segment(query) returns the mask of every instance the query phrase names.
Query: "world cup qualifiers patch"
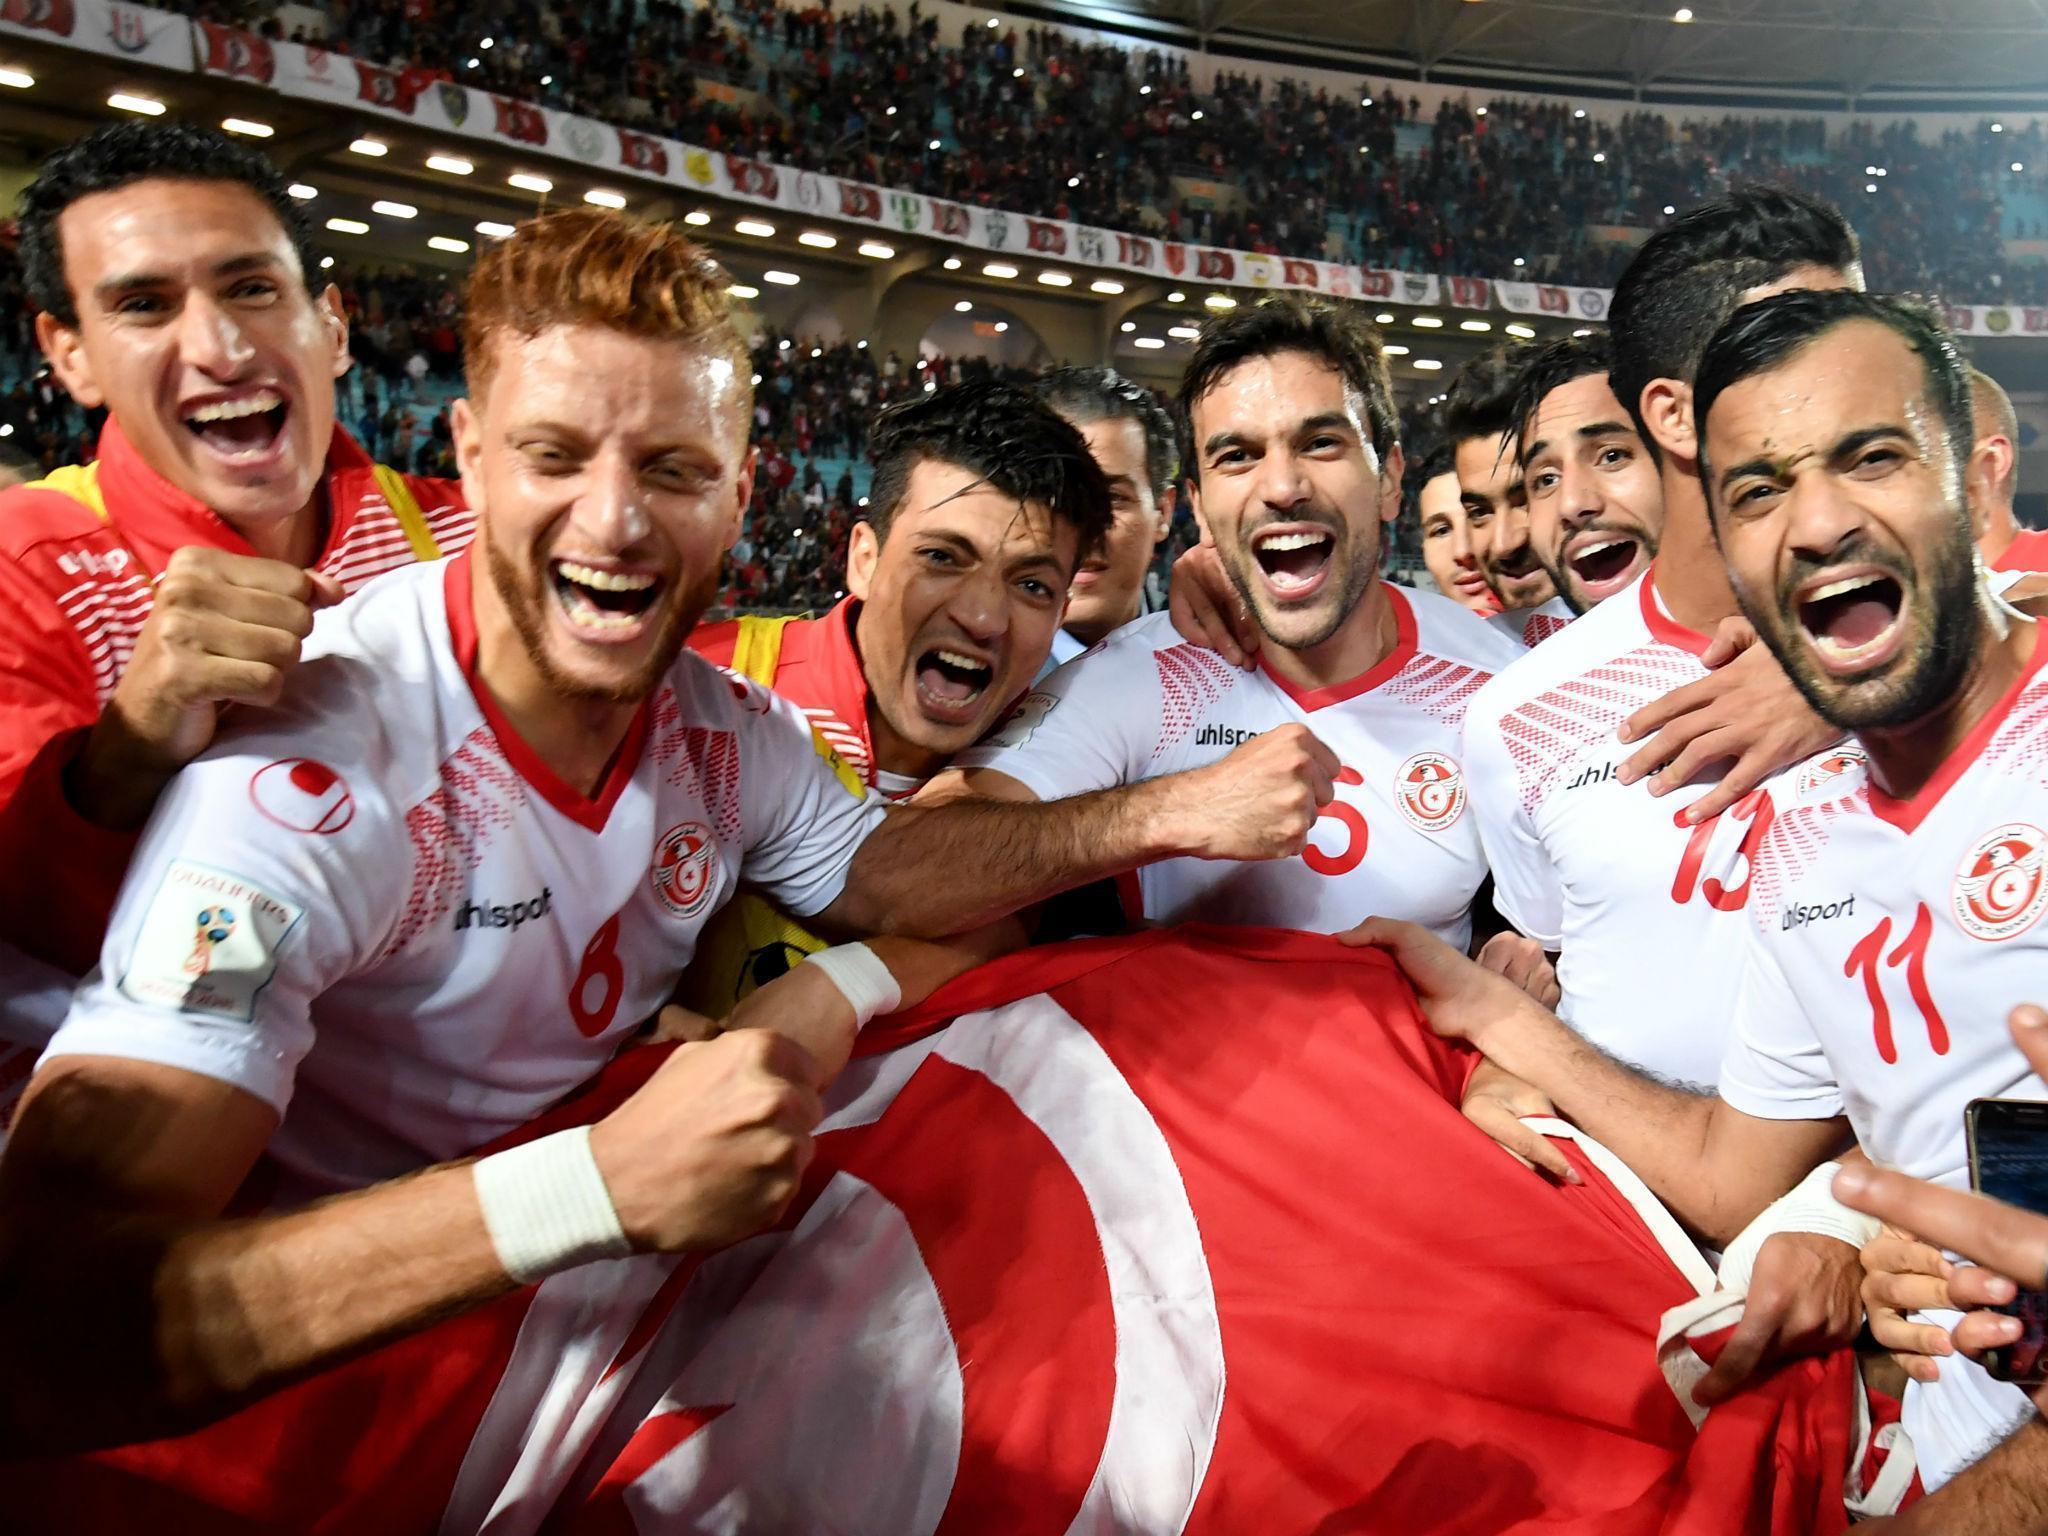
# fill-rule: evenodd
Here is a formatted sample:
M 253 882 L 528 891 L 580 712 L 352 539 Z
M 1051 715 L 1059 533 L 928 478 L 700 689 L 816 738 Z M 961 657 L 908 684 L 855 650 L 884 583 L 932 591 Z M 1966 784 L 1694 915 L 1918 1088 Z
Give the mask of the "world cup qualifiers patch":
M 1015 750 L 1023 747 L 1059 701 L 1055 695 L 1032 691 L 1015 707 L 1000 727 L 980 744 L 986 747 Z
M 250 1022 L 256 997 L 275 972 L 277 947 L 303 916 L 302 908 L 271 896 L 242 877 L 185 860 L 172 862 L 152 897 L 118 990 L 136 1003 Z

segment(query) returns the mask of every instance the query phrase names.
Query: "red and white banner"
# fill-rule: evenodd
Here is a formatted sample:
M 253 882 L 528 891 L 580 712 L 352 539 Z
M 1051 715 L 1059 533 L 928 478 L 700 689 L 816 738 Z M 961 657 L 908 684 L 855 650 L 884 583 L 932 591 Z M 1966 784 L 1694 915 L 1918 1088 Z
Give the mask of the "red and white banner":
M 1027 951 L 972 973 L 916 1014 L 878 1023 L 834 1088 L 801 1195 L 778 1228 L 699 1262 L 649 1255 L 577 1269 L 298 1385 L 200 1434 L 62 1463 L 0 1469 L 0 1506 L 20 1530 L 574 1532 L 829 1531 L 861 1536 L 1118 1531 L 1134 1536 L 1449 1529 L 1569 1536 L 1786 1536 L 1842 1532 L 1856 1370 L 1848 1352 L 1779 1368 L 1694 1427 L 1665 1383 L 1654 1348 L 1661 1312 L 1700 1290 L 1583 1147 L 1563 1142 L 1585 1184 L 1553 1185 L 1505 1155 L 1458 1112 L 1467 1056 L 1431 1034 L 1386 956 L 1303 934 L 1190 927 Z M 530 1132 L 599 1114 L 648 1076 L 662 1051 L 623 1055 L 594 1093 Z
M 1999 306 L 1942 304 L 1942 311 L 1950 327 L 1957 335 L 1979 337 L 2038 336 L 2048 335 L 2048 306 Z
M 0 34 L 9 33 L 186 72 L 194 68 L 192 25 L 183 16 L 118 0 L 0 0 Z

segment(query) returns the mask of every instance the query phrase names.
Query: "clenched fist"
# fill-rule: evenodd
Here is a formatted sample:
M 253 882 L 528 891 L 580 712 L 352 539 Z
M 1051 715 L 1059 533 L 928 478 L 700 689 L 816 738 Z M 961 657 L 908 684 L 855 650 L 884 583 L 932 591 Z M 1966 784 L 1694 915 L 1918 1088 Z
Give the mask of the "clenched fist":
M 800 1045 L 773 1030 L 747 1029 L 680 1046 L 630 1098 L 591 1129 L 591 1146 L 628 1239 L 641 1251 L 677 1252 L 717 1248 L 751 1235 L 777 1218 L 795 1194 L 813 1151 L 811 1136 L 823 1113 L 816 1090 L 817 1065 Z
M 1216 763 L 1154 781 L 1172 799 L 1180 845 L 1190 856 L 1221 860 L 1272 860 L 1300 855 L 1322 807 L 1330 803 L 1341 766 L 1335 755 L 1304 726 L 1288 724 L 1245 741 Z
M 67 787 L 78 812 L 109 827 L 140 824 L 167 778 L 205 749 L 214 736 L 221 704 L 238 703 L 265 706 L 275 703 L 319 609 L 340 600 L 343 591 L 333 577 L 278 561 L 194 546 L 175 551 L 157 585 L 151 615 L 138 636 L 133 656 L 68 776 Z

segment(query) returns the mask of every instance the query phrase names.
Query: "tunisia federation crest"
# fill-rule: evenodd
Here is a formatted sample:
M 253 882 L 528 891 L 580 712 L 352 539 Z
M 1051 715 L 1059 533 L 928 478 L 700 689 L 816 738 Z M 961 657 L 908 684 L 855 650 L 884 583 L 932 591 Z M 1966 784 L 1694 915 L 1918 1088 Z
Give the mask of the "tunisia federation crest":
M 1989 942 L 2005 941 L 2030 929 L 2048 906 L 2048 883 L 2043 876 L 2043 850 L 2048 844 L 2048 834 L 2031 824 L 2009 823 L 1991 830 L 1974 843 L 1959 862 L 1952 888 L 1952 912 L 1959 926 L 1974 937 Z

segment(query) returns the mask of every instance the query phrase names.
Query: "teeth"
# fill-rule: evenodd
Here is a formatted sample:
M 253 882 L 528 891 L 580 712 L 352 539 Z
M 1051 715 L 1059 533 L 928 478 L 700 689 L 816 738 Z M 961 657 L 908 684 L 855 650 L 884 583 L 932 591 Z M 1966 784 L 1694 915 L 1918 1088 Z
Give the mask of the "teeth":
M 273 390 L 263 390 L 255 394 L 234 400 L 216 402 L 196 408 L 185 416 L 186 421 L 201 423 L 238 419 L 263 413 L 277 408 L 283 403 L 282 396 Z
M 1576 561 L 1628 543 L 1627 539 L 1617 537 L 1579 546 L 1573 553 L 1572 558 Z
M 959 669 L 975 671 L 989 671 L 987 664 L 962 654 L 948 650 L 941 649 L 934 652 L 936 659 L 949 666 Z
M 565 578 L 577 584 L 599 590 L 621 592 L 646 590 L 654 585 L 656 579 L 652 574 L 605 572 L 565 560 L 558 563 L 558 569 Z
M 1286 551 L 1308 548 L 1328 541 L 1329 534 L 1321 532 L 1298 532 L 1300 533 L 1282 534 L 1260 540 L 1258 546 L 1261 550 Z
M 1831 582 L 1806 594 L 1805 602 L 1820 601 L 1853 592 L 1875 584 L 1884 578 L 1877 575 L 1864 575 Z
M 572 586 L 563 610 L 577 627 L 594 631 L 622 629 L 641 623 L 642 615 L 636 614 L 614 613 L 599 607 Z

